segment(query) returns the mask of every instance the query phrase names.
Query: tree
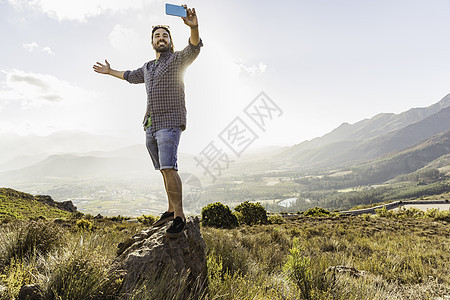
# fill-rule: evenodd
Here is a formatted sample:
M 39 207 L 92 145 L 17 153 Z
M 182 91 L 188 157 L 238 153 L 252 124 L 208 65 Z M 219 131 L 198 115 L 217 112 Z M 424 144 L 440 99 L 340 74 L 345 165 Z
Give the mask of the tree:
M 229 207 L 219 202 L 215 202 L 217 203 L 212 203 L 202 208 L 202 225 L 220 228 L 233 228 L 238 226 L 238 221 L 235 215 L 230 211 Z

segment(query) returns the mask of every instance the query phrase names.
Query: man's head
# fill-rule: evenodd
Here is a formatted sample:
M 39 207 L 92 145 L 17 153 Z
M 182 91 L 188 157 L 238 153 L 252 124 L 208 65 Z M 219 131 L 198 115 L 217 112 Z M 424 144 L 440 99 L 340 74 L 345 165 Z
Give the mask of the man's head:
M 174 52 L 174 49 L 171 34 L 168 26 L 158 25 L 153 27 L 152 32 L 152 45 L 155 51 L 160 52 L 165 52 L 169 51 Z

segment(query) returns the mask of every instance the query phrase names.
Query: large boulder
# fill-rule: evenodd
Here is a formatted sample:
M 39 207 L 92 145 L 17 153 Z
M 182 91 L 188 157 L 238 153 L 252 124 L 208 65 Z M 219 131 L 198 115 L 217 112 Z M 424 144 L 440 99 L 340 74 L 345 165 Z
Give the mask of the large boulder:
M 191 294 L 194 289 L 202 289 L 206 286 L 207 270 L 205 250 L 205 243 L 201 235 L 200 230 L 199 219 L 190 217 L 187 221 L 185 229 L 182 235 L 175 239 L 171 239 L 165 236 L 165 232 L 171 222 L 168 222 L 165 226 L 147 229 L 135 235 L 125 242 L 119 245 L 118 255 L 113 264 L 111 271 L 120 275 L 123 279 L 121 290 L 122 294 L 133 293 L 144 285 L 147 289 L 154 284 L 166 283 L 170 281 L 177 286 L 183 281 L 185 292 Z

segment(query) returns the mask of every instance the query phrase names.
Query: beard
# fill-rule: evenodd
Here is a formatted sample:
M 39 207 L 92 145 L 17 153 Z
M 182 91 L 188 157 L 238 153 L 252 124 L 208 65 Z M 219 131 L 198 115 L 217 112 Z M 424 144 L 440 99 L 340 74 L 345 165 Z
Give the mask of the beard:
M 153 46 L 153 47 L 156 52 L 160 52 L 161 53 L 166 52 L 170 50 L 170 48 L 168 44 L 164 42 L 165 43 L 160 43 L 159 45 L 159 43 Z

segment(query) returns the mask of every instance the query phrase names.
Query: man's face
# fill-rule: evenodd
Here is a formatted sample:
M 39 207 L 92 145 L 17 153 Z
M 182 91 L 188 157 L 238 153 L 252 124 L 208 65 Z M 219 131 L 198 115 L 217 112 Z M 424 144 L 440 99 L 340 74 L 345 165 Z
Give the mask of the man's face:
M 171 42 L 170 39 L 169 34 L 165 29 L 161 28 L 158 28 L 153 34 L 153 48 L 158 52 L 165 52 L 169 51 Z

